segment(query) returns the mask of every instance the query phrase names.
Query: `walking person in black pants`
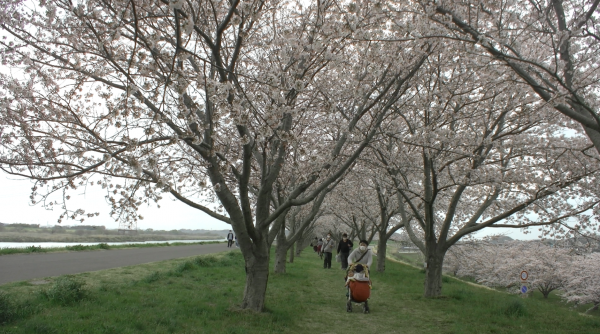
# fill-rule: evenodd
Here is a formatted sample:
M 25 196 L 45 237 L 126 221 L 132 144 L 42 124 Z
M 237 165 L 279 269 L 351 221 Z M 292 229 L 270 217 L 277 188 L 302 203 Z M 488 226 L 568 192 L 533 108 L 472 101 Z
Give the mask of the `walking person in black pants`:
M 232 231 L 230 230 L 227 236 L 227 242 L 228 240 L 227 246 L 228 248 L 232 247 L 234 240 L 234 235 Z
M 327 269 L 331 269 L 332 256 L 332 252 L 334 248 L 335 244 L 335 241 L 331 239 L 331 235 L 329 234 L 328 233 L 326 240 L 323 242 L 322 251 L 324 255 L 324 268 Z
M 341 254 L 341 265 L 344 270 L 348 268 L 348 257 L 353 246 L 353 245 L 352 241 L 348 239 L 348 237 L 346 233 L 345 232 L 342 236 L 342 240 L 338 245 L 337 250 L 337 254 Z

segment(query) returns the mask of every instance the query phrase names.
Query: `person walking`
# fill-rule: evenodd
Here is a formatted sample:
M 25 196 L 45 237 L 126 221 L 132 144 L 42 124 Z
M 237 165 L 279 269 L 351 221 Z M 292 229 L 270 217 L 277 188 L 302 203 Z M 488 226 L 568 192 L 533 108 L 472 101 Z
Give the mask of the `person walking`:
M 337 254 L 339 254 L 341 258 L 341 269 L 345 269 L 344 270 L 348 268 L 348 258 L 351 250 L 353 246 L 353 242 L 352 241 L 348 239 L 348 237 L 346 233 L 345 232 L 342 236 L 342 241 L 339 242 L 337 249 Z
M 336 242 L 332 239 L 330 234 L 328 234 L 326 239 L 323 243 L 322 251 L 324 255 L 324 268 L 327 269 L 331 269 L 332 256 L 332 252 L 334 248 Z
M 372 250 L 368 248 L 368 244 L 369 244 L 367 240 L 360 240 L 358 248 L 351 252 L 348 258 L 348 262 L 350 265 L 356 263 L 360 263 L 367 266 L 370 269 L 373 260 L 372 255 Z
M 237 234 L 235 237 L 234 235 L 235 243 L 236 247 L 239 248 L 239 243 L 237 238 Z
M 311 245 L 313 248 L 314 252 L 315 252 L 319 251 L 317 250 L 318 244 L 318 239 L 316 236 L 312 242 L 311 241 Z
M 227 247 L 230 248 L 231 248 L 234 241 L 234 235 L 231 229 L 227 235 Z
M 322 238 L 319 238 L 317 244 L 317 255 L 320 256 L 321 260 L 323 257 L 322 249 L 323 243 L 323 242 Z

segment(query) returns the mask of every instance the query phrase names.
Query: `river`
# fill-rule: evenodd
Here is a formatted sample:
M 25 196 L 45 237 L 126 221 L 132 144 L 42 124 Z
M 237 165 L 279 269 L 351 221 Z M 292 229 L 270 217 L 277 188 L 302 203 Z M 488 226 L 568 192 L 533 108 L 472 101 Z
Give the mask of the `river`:
M 32 246 L 40 247 L 45 248 L 59 248 L 68 246 L 81 245 L 87 246 L 100 244 L 102 242 L 0 242 L 0 249 L 5 248 L 24 248 Z M 211 240 L 176 240 L 154 241 L 142 241 L 120 242 L 105 242 L 106 244 L 111 245 L 139 244 L 169 243 L 197 243 L 199 242 L 226 241 L 226 239 L 215 239 Z

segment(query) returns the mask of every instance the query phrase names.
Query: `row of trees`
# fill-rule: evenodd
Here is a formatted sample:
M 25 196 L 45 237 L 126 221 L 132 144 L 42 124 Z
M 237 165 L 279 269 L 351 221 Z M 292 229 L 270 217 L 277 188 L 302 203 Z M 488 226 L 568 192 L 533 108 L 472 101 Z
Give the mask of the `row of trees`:
M 600 304 L 600 280 L 597 274 L 600 270 L 600 253 L 586 253 L 578 254 L 569 248 L 551 247 L 541 243 L 527 242 L 512 242 L 501 245 L 497 245 L 484 242 L 463 243 L 454 247 L 450 250 L 445 268 L 457 276 L 469 277 L 474 279 L 478 282 L 488 286 L 504 288 L 513 293 L 519 293 L 521 285 L 520 272 L 524 270 L 528 272 L 527 284 L 531 288 L 539 290 L 546 299 L 553 290 L 562 290 L 561 296 L 564 300 L 578 304 L 593 304 L 589 311 L 597 309 Z
M 0 167 L 6 172 L 35 180 L 31 200 L 64 210 L 62 218 L 79 219 L 92 214 L 68 205 L 71 192 L 93 186 L 103 188 L 114 219 L 136 222 L 140 205 L 161 200 L 165 193 L 232 226 L 238 238 L 248 274 L 241 308 L 263 310 L 269 271 L 269 249 L 277 236 L 276 271 L 285 272 L 285 253 L 308 234 L 316 218 L 324 214 L 338 216 L 333 225 L 349 224 L 356 235 L 378 234 L 380 241 L 378 270 L 384 270 L 385 241 L 402 227 L 427 258 L 425 296 L 441 294 L 441 273 L 446 252 L 463 237 L 485 228 L 546 226 L 553 235 L 597 227 L 598 117 L 598 1 L 553 1 L 524 3 L 512 1 L 366 1 L 320 0 L 313 3 L 279 0 L 229 1 L 65 0 L 30 2 L 2 0 L 0 54 L 2 64 L 11 69 L 0 74 Z M 568 226 L 566 219 L 578 220 L 579 224 Z

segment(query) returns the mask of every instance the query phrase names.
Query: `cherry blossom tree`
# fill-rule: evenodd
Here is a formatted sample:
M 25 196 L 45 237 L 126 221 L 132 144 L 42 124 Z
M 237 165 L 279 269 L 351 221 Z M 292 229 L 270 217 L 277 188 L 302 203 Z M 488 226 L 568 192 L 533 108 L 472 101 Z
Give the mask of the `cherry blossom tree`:
M 402 97 L 410 81 L 426 59 L 431 45 L 421 40 L 384 48 L 354 37 L 385 35 L 386 16 L 378 14 L 380 10 L 358 11 L 342 2 L 322 1 L 307 7 L 298 2 L 273 0 L 191 2 L 187 1 L 107 0 L 76 1 L 64 0 L 31 2 L 1 0 L 0 31 L 7 38 L 0 41 L 0 60 L 9 69 L 0 76 L 0 167 L 7 173 L 35 179 L 31 201 L 63 209 L 63 218 L 80 219 L 88 213 L 68 206 L 69 192 L 91 186 L 104 188 L 115 219 L 130 221 L 142 219 L 136 212 L 141 204 L 159 201 L 165 194 L 231 225 L 236 234 L 245 260 L 246 284 L 241 308 L 262 311 L 269 272 L 269 248 L 285 220 L 286 213 L 294 206 L 312 205 L 346 173 L 371 140 L 393 104 Z
M 489 61 L 503 64 L 512 70 L 540 99 L 559 112 L 580 124 L 596 149 L 600 151 L 599 83 L 600 65 L 600 23 L 599 0 L 488 1 L 421 1 L 424 14 L 437 24 L 432 34 L 439 38 L 440 34 L 471 46 L 465 46 L 465 53 L 486 53 L 489 57 Z M 449 32 L 437 28 L 447 28 Z
M 592 307 L 586 312 L 597 310 L 600 305 L 600 274 L 600 253 L 589 254 L 578 256 L 567 266 L 562 269 L 561 273 L 565 279 L 565 283 L 563 286 L 564 293 L 560 296 L 567 301 L 579 304 L 592 304 Z
M 291 249 L 290 262 L 293 262 L 293 257 L 291 256 L 294 252 L 293 246 L 305 235 L 305 231 L 323 214 L 323 210 L 321 206 L 325 197 L 330 192 L 330 189 L 321 193 L 312 206 L 312 209 L 309 210 L 305 207 L 292 207 L 287 213 L 279 216 L 286 221 L 280 225 L 277 237 L 277 242 L 275 252 L 275 261 L 274 272 L 279 273 L 286 273 L 286 264 L 287 252 Z
M 352 175 L 346 178 L 343 186 L 338 187 L 337 192 L 340 200 L 336 201 L 335 214 L 339 219 L 354 230 L 359 231 L 359 235 L 364 235 L 364 239 L 370 242 L 374 236 L 378 236 L 377 249 L 377 271 L 384 273 L 387 248 L 387 242 L 410 218 L 404 210 L 402 213 L 397 202 L 398 197 L 394 185 L 387 179 L 380 177 L 381 173 L 385 174 L 385 170 L 380 167 L 377 161 L 368 150 L 363 154 L 352 171 Z M 363 224 L 359 226 L 357 217 L 362 217 Z M 370 227 L 371 234 L 366 237 L 367 227 Z
M 338 239 L 343 231 L 347 233 L 351 241 L 357 238 L 360 240 L 365 240 L 370 243 L 376 235 L 377 229 L 373 222 L 377 219 L 376 200 L 371 190 L 358 174 L 353 172 L 337 187 L 327 199 L 330 214 L 332 214 L 330 230 L 339 230 L 339 233 L 334 233 Z
M 312 243 L 314 234 L 316 219 L 315 221 L 307 226 L 302 232 L 298 231 L 300 228 L 301 221 L 297 221 L 290 224 L 290 233 L 294 234 L 298 233 L 298 237 L 295 243 L 292 244 L 289 251 L 289 263 L 293 263 L 296 256 L 300 256 L 302 251 Z
M 514 241 L 500 245 L 484 242 L 469 243 L 452 247 L 449 251 L 452 255 L 446 258 L 450 261 L 450 267 L 454 269 L 457 275 L 468 276 L 485 285 L 489 286 L 506 288 L 513 293 L 519 293 L 521 284 L 520 274 L 524 269 L 528 274 L 527 283 L 529 287 L 540 291 L 546 299 L 553 290 L 562 288 L 570 280 L 563 274 L 570 269 L 572 261 L 577 261 L 577 257 L 572 255 L 572 249 L 551 247 L 539 242 L 523 241 Z
M 564 136 L 564 125 L 572 121 L 551 111 L 515 82 L 516 74 L 481 57 L 460 54 L 462 46 L 447 41 L 444 51 L 430 57 L 419 75 L 420 83 L 414 86 L 414 99 L 405 99 L 395 107 L 396 120 L 382 124 L 382 132 L 394 145 L 378 145 L 379 157 L 397 188 L 400 206 L 414 216 L 414 223 L 404 225 L 408 234 L 425 255 L 427 265 L 426 269 L 425 296 L 433 297 L 441 295 L 441 278 L 444 256 L 450 247 L 469 234 L 490 227 L 528 228 L 534 226 L 548 226 L 551 235 L 564 233 L 571 229 L 596 228 L 598 224 L 585 213 L 598 208 L 598 202 L 595 190 L 597 167 L 596 156 L 590 157 L 588 141 L 581 134 Z M 569 226 L 566 221 L 570 216 L 578 219 L 577 226 Z

